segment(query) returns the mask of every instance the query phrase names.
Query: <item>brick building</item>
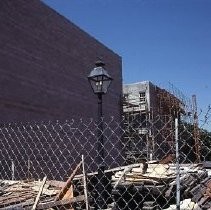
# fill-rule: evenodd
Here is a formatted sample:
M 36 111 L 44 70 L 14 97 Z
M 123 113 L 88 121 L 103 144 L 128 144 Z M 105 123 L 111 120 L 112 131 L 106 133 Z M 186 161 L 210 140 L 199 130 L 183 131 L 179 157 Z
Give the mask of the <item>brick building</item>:
M 180 115 L 184 110 L 184 104 L 181 99 L 180 99 L 166 90 L 161 88 L 149 81 L 143 81 L 138 83 L 128 84 L 123 85 L 123 111 L 125 116 L 126 134 L 124 139 L 126 146 L 126 155 L 127 159 L 140 158 L 145 158 L 149 160 L 154 159 L 159 159 L 163 158 L 166 154 L 171 154 L 174 147 L 174 121 L 175 117 Z
M 1 117 L 0 122 L 22 121 L 58 119 L 68 119 L 82 117 L 92 117 L 96 116 L 97 103 L 96 98 L 92 92 L 87 80 L 87 76 L 93 67 L 97 57 L 102 57 L 109 73 L 114 79 L 108 93 L 105 97 L 104 104 L 104 114 L 118 117 L 120 112 L 120 97 L 122 89 L 121 57 L 95 39 L 68 20 L 54 11 L 39 0 L 7 0 L 5 1 L 0 1 L 0 26 L 1 30 L 0 37 L 0 70 L 1 74 L 0 81 L 0 113 Z M 89 112 L 86 111 L 89 106 Z
M 96 155 L 96 147 L 93 147 L 97 140 L 91 131 L 86 135 L 76 134 L 71 129 L 67 137 L 67 131 L 61 129 L 56 124 L 59 135 L 55 135 L 55 127 L 53 133 L 49 136 L 49 130 L 44 131 L 40 130 L 37 131 L 37 126 L 19 127 L 19 122 L 23 122 L 57 120 L 62 120 L 96 118 L 97 114 L 97 97 L 93 93 L 89 84 L 87 77 L 94 66 L 97 57 L 101 57 L 106 64 L 106 68 L 113 79 L 107 95 L 103 96 L 103 112 L 105 116 L 114 116 L 116 121 L 120 120 L 121 107 L 120 105 L 122 89 L 122 80 L 121 57 L 95 39 L 68 20 L 50 8 L 41 1 L 37 0 L 6 0 L 0 2 L 0 26 L 1 30 L 0 37 L 0 118 L 1 128 L 0 140 L 1 178 L 11 178 L 10 162 L 11 158 L 14 162 L 16 172 L 20 172 L 18 178 L 23 178 L 26 174 L 26 170 L 30 171 L 27 165 L 27 161 L 31 161 L 30 163 L 33 167 L 32 175 L 50 174 L 51 178 L 62 178 L 66 172 L 70 170 L 70 164 L 73 168 L 81 158 L 81 154 L 85 154 L 85 158 L 89 157 L 89 170 L 93 170 L 96 165 L 95 159 Z M 110 167 L 113 160 L 113 154 L 117 154 L 119 150 L 119 139 L 114 137 L 107 142 L 107 148 L 114 148 L 107 156 L 105 161 Z M 14 122 L 18 123 L 14 125 L 10 124 L 9 130 L 4 123 Z M 56 174 L 52 177 L 52 168 Z M 63 149 L 63 153 L 61 154 L 59 147 Z M 76 126 L 82 126 L 79 122 Z M 46 126 L 39 129 L 47 129 Z M 93 128 L 93 123 L 89 130 Z M 40 133 L 34 135 L 36 131 Z M 84 147 L 86 142 L 88 146 Z M 117 159 L 114 163 L 118 163 Z M 90 166 L 91 162 L 94 166 Z M 1 173 L 5 172 L 5 176 Z M 63 146 L 61 142 L 65 143 Z

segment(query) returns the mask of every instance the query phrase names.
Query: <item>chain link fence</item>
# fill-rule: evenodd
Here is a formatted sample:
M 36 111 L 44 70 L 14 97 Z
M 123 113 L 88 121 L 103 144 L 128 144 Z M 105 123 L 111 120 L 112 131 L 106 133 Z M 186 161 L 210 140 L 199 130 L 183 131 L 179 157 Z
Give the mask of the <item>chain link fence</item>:
M 135 117 L 129 116 L 121 119 L 109 118 L 104 118 L 100 121 L 80 119 L 80 120 L 41 122 L 0 124 L 0 209 L 104 209 L 123 210 L 178 209 L 211 209 L 211 180 L 210 176 L 211 170 L 211 132 L 207 129 L 199 128 L 181 118 L 173 118 L 169 116 L 157 116 L 152 119 L 144 117 L 140 114 Z

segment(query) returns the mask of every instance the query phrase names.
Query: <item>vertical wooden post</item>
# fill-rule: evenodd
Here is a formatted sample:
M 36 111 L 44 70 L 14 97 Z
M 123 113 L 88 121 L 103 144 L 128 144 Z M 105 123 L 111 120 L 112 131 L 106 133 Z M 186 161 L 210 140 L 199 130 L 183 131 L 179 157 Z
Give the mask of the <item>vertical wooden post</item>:
M 89 210 L 88 193 L 87 187 L 87 183 L 85 169 L 84 155 L 82 155 L 82 162 L 83 174 L 83 178 L 84 192 L 86 206 L 86 210 Z

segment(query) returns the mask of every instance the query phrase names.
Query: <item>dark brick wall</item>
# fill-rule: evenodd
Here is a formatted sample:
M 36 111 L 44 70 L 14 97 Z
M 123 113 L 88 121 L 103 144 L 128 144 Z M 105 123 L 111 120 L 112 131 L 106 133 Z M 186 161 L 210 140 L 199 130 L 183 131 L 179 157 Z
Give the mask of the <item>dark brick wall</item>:
M 115 116 L 117 122 L 120 116 L 120 98 L 122 87 L 121 58 L 116 54 L 66 19 L 51 9 L 39 0 L 0 0 L 0 124 L 11 122 L 22 122 L 54 120 L 58 119 L 63 120 L 75 118 L 95 118 L 97 114 L 97 98 L 93 93 L 87 79 L 88 74 L 93 67 L 97 57 L 102 57 L 106 64 L 106 68 L 114 79 L 107 95 L 103 98 L 104 102 L 104 107 L 103 109 L 105 116 Z M 39 166 L 41 171 L 47 175 L 50 171 L 55 170 L 54 166 L 47 168 L 46 164 L 49 163 L 51 156 L 46 152 L 49 148 L 48 144 L 39 148 L 39 153 L 32 149 L 37 137 L 29 138 L 17 135 L 16 137 L 10 136 L 15 132 L 5 128 L 7 134 L 0 137 L 0 148 L 1 146 L 0 158 L 3 162 L 0 164 L 0 168 L 3 167 L 1 178 L 8 178 L 10 173 L 7 169 L 11 159 L 15 160 L 16 173 L 24 169 L 30 156 L 33 156 L 33 160 L 38 160 L 40 154 L 44 158 Z M 115 150 L 110 150 L 109 157 L 105 161 L 110 167 L 114 161 L 117 164 L 121 162 L 117 157 L 118 153 L 121 149 L 120 137 L 118 135 L 109 139 L 109 143 L 115 146 Z M 81 145 L 72 145 L 72 140 L 68 142 L 71 146 L 65 149 L 68 151 L 75 146 L 75 150 L 81 153 L 79 149 L 87 140 L 87 136 L 82 136 L 85 138 L 80 138 Z M 55 166 L 59 172 L 64 175 L 61 169 L 61 164 L 64 164 L 64 156 L 57 157 L 57 162 Z M 82 153 L 88 158 L 94 159 L 96 154 L 89 151 L 91 147 Z M 70 171 L 69 166 L 62 165 L 64 171 Z M 61 139 L 55 139 L 54 144 L 60 145 Z M 73 160 L 72 168 L 78 163 L 77 160 Z M 42 176 L 37 170 L 34 175 Z M 24 178 L 23 174 L 15 178 Z M 71 152 L 70 157 L 76 157 Z M 93 167 L 88 170 L 97 170 Z M 111 145 L 105 147 L 111 149 Z M 9 135 L 8 140 L 5 135 Z M 53 138 L 48 141 L 54 141 Z M 90 157 L 86 156 L 88 153 Z
M 0 3 L 0 99 L 0 122 L 41 120 L 58 119 L 83 118 L 96 116 L 97 104 L 96 96 L 92 92 L 87 80 L 87 76 L 93 67 L 97 56 L 101 56 L 106 64 L 106 68 L 114 79 L 108 93 L 104 98 L 104 114 L 118 117 L 120 113 L 120 98 L 122 85 L 121 64 L 121 57 L 116 54 L 76 26 L 68 20 L 51 9 L 39 0 L 2 0 Z

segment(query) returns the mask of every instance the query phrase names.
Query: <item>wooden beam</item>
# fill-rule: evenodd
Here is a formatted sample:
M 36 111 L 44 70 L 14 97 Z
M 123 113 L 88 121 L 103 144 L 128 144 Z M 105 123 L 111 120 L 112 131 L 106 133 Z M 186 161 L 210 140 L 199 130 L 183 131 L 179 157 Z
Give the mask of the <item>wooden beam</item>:
M 117 189 L 116 188 L 119 184 L 125 174 L 126 173 L 130 171 L 131 171 L 132 167 L 125 167 L 124 171 L 122 172 L 119 178 L 116 182 L 113 188 L 113 189 Z
M 137 163 L 139 164 L 131 164 L 126 166 L 122 166 L 110 169 L 105 170 L 105 173 L 115 172 L 124 170 L 126 168 L 130 167 L 134 168 L 139 167 L 143 164 L 141 163 Z M 80 175 L 76 175 L 74 179 L 75 181 L 75 179 L 77 180 L 82 178 L 83 176 L 83 174 L 78 174 Z M 87 176 L 91 176 L 96 175 L 98 174 L 97 170 L 96 172 L 87 173 Z
M 45 209 L 47 209 L 59 206 L 70 205 L 74 203 L 80 202 L 84 201 L 84 195 L 82 195 L 80 196 L 75 197 L 68 199 L 55 201 L 51 201 L 46 203 L 41 203 L 37 205 L 36 210 Z M 31 210 L 31 207 L 25 207 L 24 210 Z
M 83 178 L 84 192 L 86 206 L 86 210 L 89 210 L 88 193 L 87 187 L 87 183 L 85 169 L 84 155 L 82 155 L 82 162 L 83 174 Z
M 82 163 L 82 160 L 76 167 L 73 172 L 68 179 L 65 184 L 62 188 L 58 194 L 55 198 L 54 201 L 61 200 L 65 195 L 69 189 L 72 184 L 72 181 L 76 174 Z
M 43 179 L 42 184 L 41 182 L 40 188 L 35 200 L 34 204 L 32 208 L 32 210 L 36 210 L 37 205 L 39 201 L 41 195 L 45 184 L 47 179 L 47 177 L 46 175 Z

